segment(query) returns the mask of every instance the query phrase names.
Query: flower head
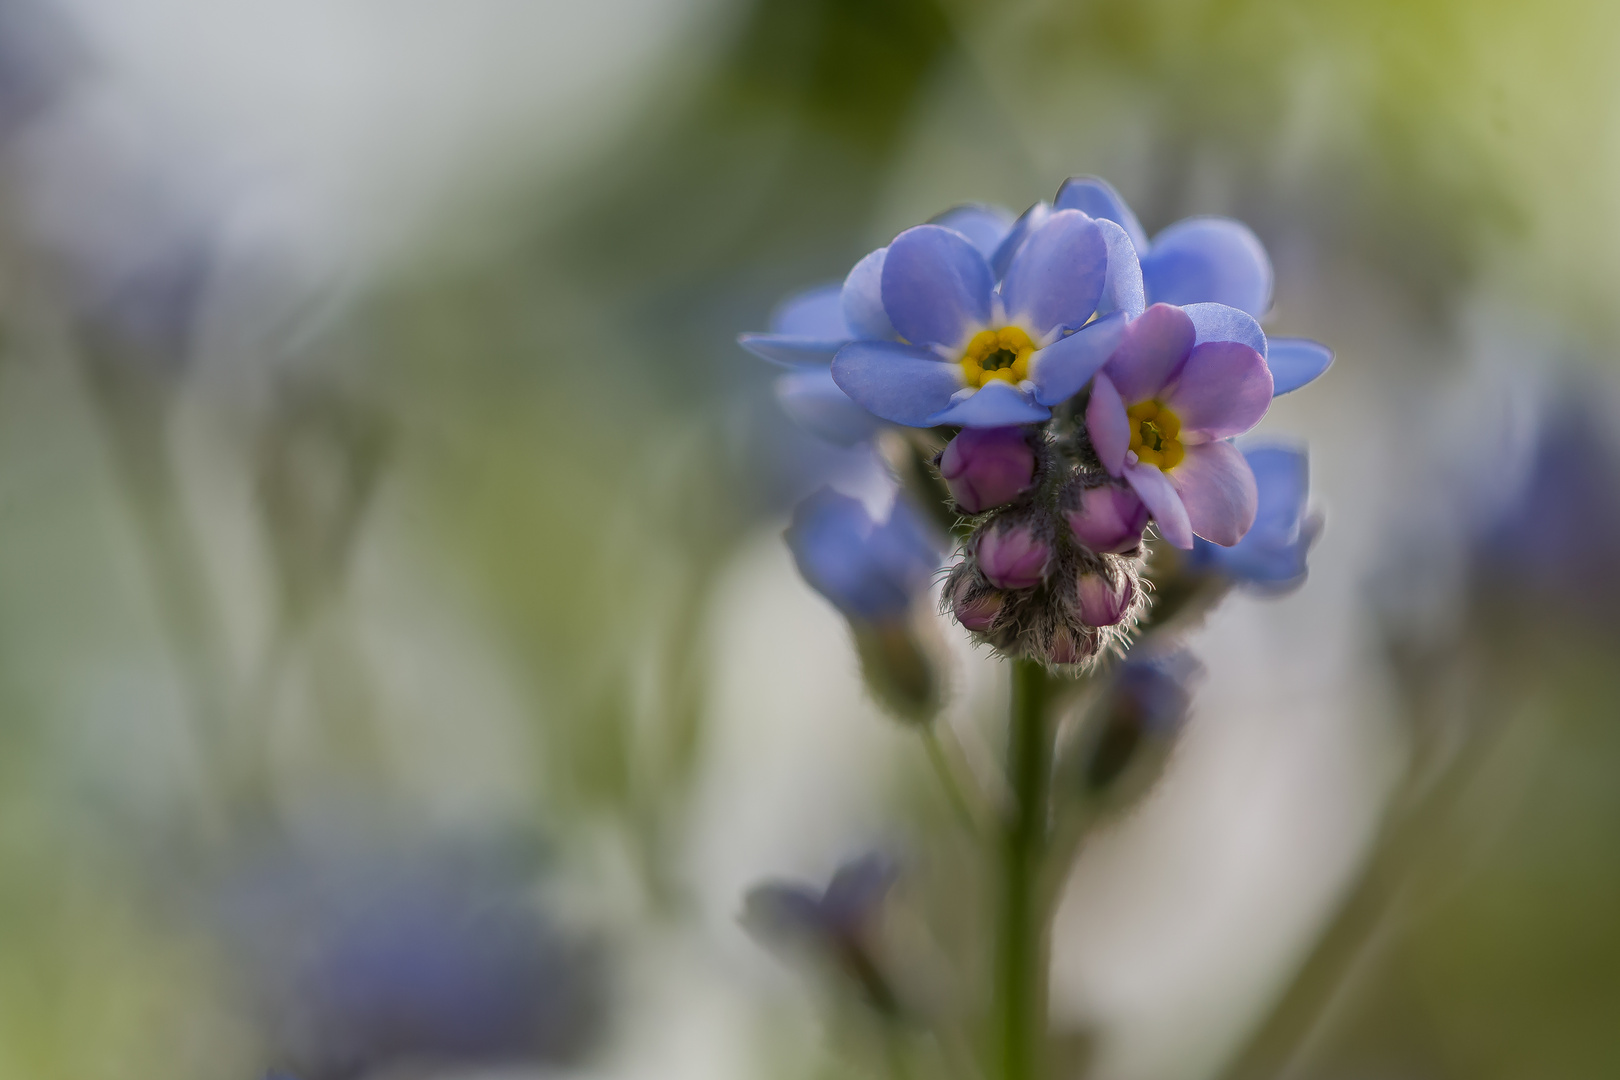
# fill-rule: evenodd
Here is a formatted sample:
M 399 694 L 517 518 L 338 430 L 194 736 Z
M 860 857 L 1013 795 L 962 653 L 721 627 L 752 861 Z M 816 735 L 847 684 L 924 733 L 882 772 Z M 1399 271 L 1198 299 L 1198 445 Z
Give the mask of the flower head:
M 1178 649 L 1167 652 L 1133 651 L 1115 673 L 1100 703 L 1101 710 L 1084 755 L 1084 786 L 1094 794 L 1115 788 L 1122 774 L 1146 758 L 1162 766 L 1165 751 L 1186 722 L 1192 699 L 1192 684 L 1204 669 L 1188 651 Z M 1134 772 L 1152 771 L 1137 767 Z
M 1166 540 L 1178 547 L 1192 548 L 1194 534 L 1227 547 L 1238 542 L 1255 519 L 1257 495 L 1254 477 L 1244 457 L 1225 439 L 1249 431 L 1268 410 L 1274 385 L 1264 357 L 1265 338 L 1251 318 L 1236 309 L 1205 303 L 1182 309 L 1158 303 L 1130 324 L 1123 342 L 1094 381 L 1085 420 L 1099 460 L 1111 475 L 1124 478 L 1147 506 Z
M 903 620 L 918 596 L 927 590 L 940 559 L 939 546 L 919 516 L 902 500 L 897 499 L 886 521 L 874 521 L 861 501 L 825 487 L 798 504 L 786 536 L 797 565 L 807 582 L 851 620 L 870 624 Z
M 1302 448 L 1273 445 L 1244 448 L 1242 452 L 1256 480 L 1256 513 L 1252 527 L 1236 544 L 1226 548 L 1197 538 L 1188 560 L 1193 571 L 1213 572 L 1230 581 L 1272 591 L 1285 591 L 1302 583 L 1307 573 L 1306 556 L 1320 531 L 1321 519 L 1307 514 L 1308 484 L 1308 456 Z
M 880 418 L 908 426 L 999 427 L 1045 421 L 1053 405 L 1077 393 L 1118 341 L 1125 319 L 1141 310 L 1140 276 L 1128 240 L 1117 224 L 1097 221 L 1075 210 L 1052 214 L 1022 236 L 1001 277 L 992 268 L 992 259 L 964 233 L 937 223 L 911 228 L 860 262 L 846 280 L 842 293 L 844 318 L 856 339 L 838 349 L 832 365 L 833 378 L 852 399 Z

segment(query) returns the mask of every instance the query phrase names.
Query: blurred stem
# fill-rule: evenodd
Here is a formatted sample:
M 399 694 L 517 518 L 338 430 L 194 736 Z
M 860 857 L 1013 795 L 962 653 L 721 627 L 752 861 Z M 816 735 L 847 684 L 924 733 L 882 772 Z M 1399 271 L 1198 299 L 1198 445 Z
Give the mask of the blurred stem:
M 938 733 L 936 721 L 920 727 L 921 737 L 931 765 L 962 827 L 970 833 L 977 834 L 981 831 L 980 824 L 958 778 L 958 770 L 954 767 Z
M 187 515 L 167 441 L 173 387 L 161 374 L 148 371 L 125 358 L 91 346 L 85 354 L 84 369 L 92 403 L 110 448 L 113 472 L 126 498 L 159 611 L 159 616 L 178 668 L 205 774 L 217 778 L 227 773 L 231 758 L 227 726 L 229 693 L 222 621 L 206 573 L 201 547 Z
M 1012 813 L 1005 826 L 1002 850 L 1002 890 L 996 969 L 1001 1071 L 1002 1080 L 1039 1080 L 1041 1070 L 1047 974 L 1045 961 L 1046 935 L 1038 886 L 1047 828 L 1052 732 L 1045 713 L 1050 683 L 1044 669 L 1034 661 L 1020 659 L 1013 662 L 1007 770 L 1013 800 Z

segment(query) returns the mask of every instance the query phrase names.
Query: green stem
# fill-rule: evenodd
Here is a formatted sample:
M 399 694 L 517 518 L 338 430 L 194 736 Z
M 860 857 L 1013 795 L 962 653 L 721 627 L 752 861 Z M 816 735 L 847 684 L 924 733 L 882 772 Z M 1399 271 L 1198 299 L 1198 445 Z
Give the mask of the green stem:
M 1003 836 L 1002 861 L 1003 877 L 996 971 L 1000 1028 L 1001 1080 L 1038 1080 L 1041 1074 L 1047 974 L 1045 959 L 1046 931 L 1041 913 L 1038 884 L 1047 831 L 1052 732 L 1045 713 L 1049 683 L 1044 668 L 1031 660 L 1014 661 L 1007 770 L 1014 805 Z
M 972 835 L 980 831 L 979 824 L 943 746 L 936 727 L 937 721 L 920 727 L 921 736 L 932 767 L 961 826 Z

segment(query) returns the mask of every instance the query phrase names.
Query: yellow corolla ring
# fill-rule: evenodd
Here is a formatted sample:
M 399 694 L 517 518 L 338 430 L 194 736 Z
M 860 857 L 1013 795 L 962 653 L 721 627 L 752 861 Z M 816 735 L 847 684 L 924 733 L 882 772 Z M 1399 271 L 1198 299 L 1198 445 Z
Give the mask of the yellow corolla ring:
M 1035 350 L 1034 344 L 1026 332 L 1014 325 L 997 329 L 984 330 L 973 337 L 960 359 L 967 386 L 977 388 L 997 380 L 1018 384 L 1028 378 L 1029 358 Z
M 1179 464 L 1185 456 L 1185 449 L 1179 438 L 1181 422 L 1174 412 L 1155 400 L 1140 403 L 1127 409 L 1130 428 L 1129 449 L 1141 463 L 1154 465 L 1163 470 L 1169 470 Z

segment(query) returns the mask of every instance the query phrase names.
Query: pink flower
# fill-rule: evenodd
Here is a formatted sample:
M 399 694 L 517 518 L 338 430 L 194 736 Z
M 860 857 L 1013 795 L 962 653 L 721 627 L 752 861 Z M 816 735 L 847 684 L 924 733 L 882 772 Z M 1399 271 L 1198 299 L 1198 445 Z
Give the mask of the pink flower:
M 998 523 L 982 534 L 977 546 L 977 558 L 980 570 L 991 583 L 1002 589 L 1020 589 L 1032 587 L 1042 580 L 1050 554 L 1050 546 L 1036 535 L 1031 525 Z
M 940 460 L 941 473 L 958 505 L 968 513 L 977 513 L 1010 503 L 1032 486 L 1036 469 L 1035 455 L 1021 427 L 965 428 L 947 446 Z
M 1123 577 L 1117 585 L 1104 574 L 1093 572 L 1082 572 L 1077 579 L 1077 592 L 1081 622 L 1090 627 L 1102 627 L 1115 625 L 1121 621 L 1135 597 L 1135 586 L 1129 577 Z
M 1118 482 L 1081 490 L 1078 508 L 1067 511 L 1064 516 L 1077 543 L 1097 553 L 1120 553 L 1136 548 L 1139 544 L 1149 516 L 1147 508 L 1131 488 Z
M 1176 546 L 1190 550 L 1195 535 L 1226 547 L 1237 543 L 1253 524 L 1257 506 L 1256 482 L 1251 469 L 1237 449 L 1224 440 L 1250 430 L 1265 415 L 1273 394 L 1273 378 L 1261 354 L 1265 339 L 1249 316 L 1221 305 L 1201 304 L 1180 308 L 1155 303 L 1127 328 L 1124 339 L 1095 379 L 1085 418 L 1094 448 L 1108 472 L 1127 481 L 1151 513 L 1163 537 Z

